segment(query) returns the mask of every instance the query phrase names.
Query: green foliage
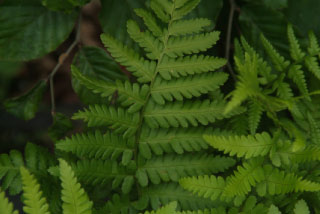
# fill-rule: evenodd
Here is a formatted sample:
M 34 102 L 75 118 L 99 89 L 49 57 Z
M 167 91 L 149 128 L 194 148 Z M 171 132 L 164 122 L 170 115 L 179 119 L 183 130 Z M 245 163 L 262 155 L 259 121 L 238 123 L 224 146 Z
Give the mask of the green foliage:
M 39 81 L 34 87 L 24 94 L 18 97 L 13 98 L 9 99 L 4 102 L 4 105 L 7 111 L 19 118 L 26 120 L 29 120 L 33 118 L 37 112 L 38 106 L 47 87 L 46 82 L 44 81 Z
M 49 207 L 47 203 L 45 198 L 42 197 L 42 192 L 40 191 L 40 187 L 33 175 L 29 173 L 29 171 L 22 167 L 20 170 L 21 175 L 23 184 L 23 192 L 24 202 L 25 206 L 23 208 L 24 212 L 28 214 L 49 214 L 48 207 Z
M 0 24 L 0 38 L 0 46 L 2 47 L 0 51 L 0 59 L 13 60 L 28 60 L 40 57 L 57 48 L 59 44 L 64 41 L 72 30 L 76 15 L 74 12 L 67 14 L 60 12 L 53 12 L 42 6 L 41 1 L 15 1 L 5 0 L 0 6 L 2 12 L 1 13 L 0 18 L 4 24 Z M 11 18 L 14 13 L 15 19 Z
M 317 142 L 319 129 L 317 123 L 314 119 L 315 115 L 312 109 L 315 104 L 311 96 L 319 92 L 308 92 L 305 70 L 310 72 L 317 77 L 318 60 L 309 53 L 315 54 L 318 50 L 316 39 L 311 33 L 309 45 L 315 46 L 308 48 L 308 53 L 302 50 L 291 25 L 288 25 L 288 37 L 292 62 L 281 56 L 269 41 L 261 34 L 261 41 L 271 61 L 266 61 L 241 37 L 241 44 L 237 42 L 235 59 L 238 75 L 235 89 L 230 93 L 231 99 L 225 108 L 224 113 L 228 113 L 237 107 L 244 103 L 250 107 L 247 113 L 249 125 L 247 129 L 252 135 L 239 135 L 231 133 L 224 135 L 214 134 L 204 135 L 204 139 L 208 142 L 210 146 L 230 156 L 237 156 L 242 165 L 237 167 L 233 174 L 224 177 L 213 175 L 204 175 L 181 178 L 179 182 L 183 188 L 201 197 L 233 203 L 237 206 L 241 205 L 243 213 L 249 207 L 248 211 L 260 213 L 279 213 L 283 210 L 290 213 L 310 213 L 309 209 L 303 196 L 300 192 L 319 192 L 320 185 L 319 180 L 315 180 L 313 176 L 306 175 L 316 173 L 311 166 L 317 165 L 319 145 Z M 288 194 L 302 197 L 300 201 L 293 199 L 285 204 L 280 202 L 285 197 L 289 197 Z M 263 127 L 258 127 L 262 132 L 255 134 L 259 124 L 263 120 Z M 279 194 L 280 200 L 266 198 Z M 239 209 L 234 208 L 230 213 L 239 213 Z M 290 115 L 294 120 L 288 120 L 286 114 Z M 256 205 L 258 198 L 264 202 Z M 265 111 L 266 118 L 261 117 Z M 302 123 L 310 128 L 303 127 Z M 235 118 L 240 117 L 236 114 Z
M 1 213 L 6 214 L 18 214 L 18 211 L 14 210 L 13 205 L 12 203 L 8 201 L 9 200 L 5 197 L 5 193 L 1 191 L 0 194 L 0 209 Z
M 60 176 L 62 188 L 62 197 L 63 205 L 62 203 L 63 213 L 66 214 L 88 214 L 92 213 L 91 208 L 92 210 L 92 202 L 90 202 L 88 197 L 87 195 L 81 187 L 77 180 L 74 176 L 74 173 L 71 168 L 64 160 L 60 160 L 60 165 L 59 163 L 60 169 Z
M 200 202 L 198 197 L 185 197 L 186 191 L 178 188 L 177 183 L 183 176 L 222 172 L 236 164 L 233 159 L 208 154 L 203 150 L 209 147 L 202 138 L 203 133 L 208 133 L 211 129 L 205 126 L 228 117 L 244 112 L 244 108 L 233 109 L 227 116 L 222 113 L 226 103 L 220 98 L 215 100 L 203 99 L 208 93 L 217 91 L 227 80 L 228 75 L 220 71 L 215 71 L 226 63 L 225 59 L 195 54 L 209 49 L 218 41 L 219 32 L 207 32 L 206 28 L 211 22 L 207 19 L 180 19 L 196 7 L 199 1 L 165 1 L 151 0 L 150 6 L 154 13 L 143 9 L 134 9 L 135 13 L 142 19 L 147 29 L 142 31 L 137 21 L 131 20 L 127 21 L 127 31 L 131 38 L 139 45 L 143 52 L 137 52 L 134 48 L 130 48 L 109 34 L 102 34 L 101 39 L 113 58 L 137 78 L 137 83 L 124 82 L 120 80 L 112 82 L 96 78 L 79 71 L 78 67 L 72 66 L 73 77 L 81 84 L 95 93 L 110 100 L 117 96 L 109 105 L 103 104 L 91 105 L 86 109 L 75 114 L 72 119 L 80 119 L 85 121 L 89 127 L 100 127 L 100 131 L 90 132 L 86 134 L 78 134 L 60 141 L 55 145 L 57 149 L 74 154 L 82 160 L 70 164 L 79 180 L 88 185 L 105 185 L 112 182 L 111 192 L 116 193 L 122 192 L 120 196 L 116 196 L 101 209 L 105 212 L 130 212 L 148 209 L 149 204 L 155 209 L 160 207 L 159 202 L 168 203 L 176 200 L 184 210 L 196 210 L 215 207 L 208 202 Z M 161 187 L 165 187 L 173 194 L 169 195 L 155 195 L 150 192 L 151 185 L 154 190 L 159 192 Z M 133 195 L 129 200 L 123 194 Z M 180 195 L 173 191 L 180 191 Z M 161 23 L 157 18 L 166 23 Z M 124 203 L 120 202 L 123 197 Z M 139 191 L 138 195 L 133 193 Z
M 53 76 L 71 51 L 77 51 L 71 66 L 72 85 L 81 100 L 88 106 L 74 114 L 72 119 L 85 121 L 80 129 L 77 122 L 70 136 L 73 125 L 65 115 L 52 111 L 53 123 L 49 130 L 49 137 L 55 142 L 50 149 L 54 155 L 33 144 L 27 144 L 24 154 L 16 150 L 0 155 L 0 176 L 2 189 L 14 195 L 23 191 L 22 198 L 25 213 L 59 213 L 170 214 L 221 214 L 318 213 L 320 209 L 320 181 L 319 177 L 320 141 L 319 106 L 320 50 L 317 38 L 320 31 L 314 26 L 315 33 L 310 31 L 307 39 L 302 38 L 304 26 L 294 17 L 302 18 L 295 8 L 301 5 L 303 10 L 311 1 L 315 9 L 318 4 L 315 0 L 298 3 L 291 0 L 230 1 L 225 7 L 219 20 L 225 20 L 228 26 L 219 21 L 220 29 L 232 29 L 236 26 L 242 34 L 223 55 L 228 56 L 234 51 L 234 73 L 232 60 L 220 58 L 223 47 L 229 48 L 229 35 L 236 36 L 235 32 L 222 32 L 228 37 L 212 49 L 218 43 L 220 32 L 211 31 L 224 2 L 220 0 L 143 0 L 126 1 L 106 0 L 101 2 L 101 11 L 99 19 L 103 32 L 101 39 L 106 49 L 85 46 L 85 39 L 81 34 L 88 13 L 81 10 L 88 0 L 32 0 L 25 2 L 18 0 L 5 0 L 0 6 L 3 10 L 0 27 L 3 31 L 1 39 L 0 64 L 11 66 L 19 61 L 37 58 L 56 48 L 69 34 L 75 21 L 75 16 L 79 16 L 75 34 L 76 39 L 66 52 L 59 57 L 59 63 L 48 79 L 51 84 L 51 96 L 53 96 Z M 40 81 L 34 88 L 20 97 L 8 100 L 4 104 L 8 111 L 19 117 L 27 120 L 33 118 L 46 87 L 46 81 Z M 2 191 L 0 197 L 0 212 L 17 214 Z M 231 78 L 223 70 L 229 70 L 235 84 L 233 91 Z M 240 16 L 232 16 L 235 11 L 241 11 Z M 313 10 L 307 15 L 312 17 Z

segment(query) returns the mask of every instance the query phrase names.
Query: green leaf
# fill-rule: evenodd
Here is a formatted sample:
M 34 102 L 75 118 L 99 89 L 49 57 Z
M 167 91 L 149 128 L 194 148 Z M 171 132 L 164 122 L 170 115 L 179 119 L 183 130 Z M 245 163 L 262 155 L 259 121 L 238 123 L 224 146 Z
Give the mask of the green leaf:
M 5 192 L 1 191 L 0 192 L 0 213 L 3 214 L 19 214 L 19 212 L 15 210 L 14 209 L 13 204 L 10 202 L 9 201 L 7 197 L 5 196 Z
M 9 99 L 4 102 L 4 105 L 7 111 L 19 118 L 26 120 L 28 120 L 32 119 L 35 115 L 37 111 L 39 105 L 42 99 L 42 97 L 46 89 L 46 81 L 42 80 L 37 83 L 33 88 L 23 95 L 13 98 Z
M 220 33 L 215 31 L 213 32 L 200 34 L 189 36 L 174 38 L 176 37 L 170 37 L 168 41 L 167 48 L 166 46 L 165 53 L 170 57 L 174 57 L 183 56 L 186 54 L 198 53 L 202 51 L 205 51 L 215 45 L 219 38 Z
M 134 135 L 138 127 L 139 119 L 139 113 L 131 114 L 127 112 L 122 108 L 114 108 L 113 106 L 101 105 L 91 105 L 83 111 L 80 111 L 73 116 L 72 119 L 79 119 L 83 120 L 88 123 L 88 127 L 106 126 L 115 131 L 115 133 L 123 133 L 124 137 L 128 137 Z
M 295 205 L 294 210 L 294 214 L 310 214 L 310 213 L 307 203 L 302 199 L 298 201 Z
M 77 53 L 73 61 L 73 65 L 74 65 L 78 68 L 80 73 L 86 76 L 93 78 L 100 79 L 106 81 L 112 82 L 117 79 L 122 80 L 126 80 L 127 78 L 121 70 L 120 66 L 108 55 L 106 51 L 101 48 L 94 47 L 90 47 L 82 47 Z M 105 103 L 108 101 L 105 99 L 101 99 L 100 96 L 95 94 L 85 87 L 80 84 L 79 80 L 72 78 L 72 84 L 73 88 L 82 102 L 89 104 Z
M 200 101 L 188 101 L 183 102 L 173 102 L 166 105 L 158 105 L 150 102 L 146 108 L 144 116 L 145 120 L 149 127 L 154 128 L 163 127 L 161 128 L 177 127 L 181 127 L 198 126 L 199 124 L 206 125 L 214 122 L 218 119 L 222 119 L 230 116 L 235 113 L 236 114 L 243 109 L 237 109 L 240 111 L 235 111 L 230 114 L 224 116 L 223 111 L 225 107 L 225 103 L 220 101 L 214 101 L 210 102 L 210 100 Z
M 92 212 L 92 206 L 93 204 L 89 199 L 87 195 L 81 186 L 78 182 L 71 167 L 67 164 L 67 162 L 61 159 L 58 161 L 60 162 L 59 167 L 60 165 L 60 176 L 62 188 L 62 198 L 63 204 L 62 206 L 63 210 L 63 214 L 91 214 Z
M 177 202 L 171 202 L 171 203 L 164 206 L 156 211 L 150 211 L 152 212 L 147 211 L 143 214 L 176 214 Z
M 119 156 L 122 156 L 122 161 L 125 166 L 129 162 L 124 159 L 128 156 L 130 161 L 133 154 L 133 140 L 126 140 L 122 137 L 111 133 L 102 134 L 101 132 L 96 130 L 96 133 L 78 134 L 74 135 L 70 138 L 65 139 L 60 141 L 56 144 L 56 148 L 63 151 L 75 153 L 79 157 L 85 157 L 103 160 L 109 159 L 113 160 L 117 160 Z
M 203 94 L 206 94 L 213 91 L 217 89 L 225 83 L 228 77 L 227 73 L 219 72 L 212 72 L 210 73 L 205 73 L 200 75 L 196 75 L 184 77 L 178 79 L 174 79 L 170 81 L 166 81 L 161 78 L 157 78 L 154 82 L 153 88 L 151 90 L 151 95 L 154 101 L 161 105 L 165 104 L 165 100 L 172 102 L 174 99 L 179 101 L 183 101 L 183 99 L 190 99 L 194 97 L 199 97 Z
M 248 4 L 242 7 L 239 19 L 241 31 L 250 44 L 258 50 L 263 50 L 261 42 L 259 38 L 260 34 L 263 34 L 271 43 L 274 47 L 282 53 L 280 54 L 286 54 L 287 57 L 289 48 L 287 44 L 287 31 L 286 33 L 287 22 L 283 14 L 277 11 L 271 9 L 261 4 Z
M 23 190 L 24 204 L 23 211 L 28 214 L 51 214 L 48 210 L 49 206 L 47 203 L 46 199 L 42 195 L 42 191 L 40 190 L 40 186 L 37 182 L 37 181 L 31 173 L 26 169 L 22 167 L 21 167 L 20 171 L 21 173 L 23 185 Z
M 173 22 L 168 31 L 169 31 L 170 34 L 174 36 L 179 36 L 189 34 L 198 33 L 203 31 L 205 27 L 211 25 L 211 21 L 208 19 L 202 18 L 199 18 L 195 19 L 185 20 L 181 20 L 174 22 Z
M 82 84 L 95 93 L 99 93 L 103 97 L 110 97 L 116 93 L 117 93 L 117 102 L 121 103 L 122 106 L 126 107 L 130 106 L 127 111 L 130 113 L 138 112 L 137 111 L 144 106 L 146 97 L 148 93 L 149 89 L 149 85 L 142 85 L 140 88 L 139 84 L 135 83 L 132 84 L 128 81 L 123 82 L 117 79 L 114 84 L 114 82 L 107 81 L 89 77 L 84 75 L 74 66 L 71 67 L 72 72 L 72 76 Z
M 42 0 L 42 5 L 46 7 L 51 10 L 55 11 L 59 11 L 70 12 L 74 9 L 74 5 L 72 5 L 70 1 L 64 0 Z
M 145 164 L 139 167 L 137 171 L 138 174 L 147 174 L 150 181 L 154 184 L 160 184 L 161 181 L 167 182 L 170 181 L 177 181 L 181 178 L 190 175 L 201 175 L 215 173 L 224 171 L 235 164 L 234 160 L 230 158 L 221 157 L 217 156 L 216 157 L 210 156 L 206 154 L 187 154 L 183 155 L 173 155 L 157 156 L 151 159 L 147 160 Z M 145 186 L 145 183 L 139 183 L 143 186 Z
M 292 59 L 293 59 L 297 62 L 301 61 L 304 58 L 305 54 L 301 49 L 300 46 L 299 42 L 296 37 L 294 32 L 293 27 L 290 23 L 287 28 L 287 32 L 290 46 L 290 52 Z
M 0 59 L 11 60 L 18 60 L 25 61 L 43 56 L 49 52 L 55 50 L 69 35 L 73 28 L 76 17 L 76 13 L 67 14 L 60 12 L 53 12 L 42 6 L 40 1 L 21 1 L 17 2 L 5 1 L 0 7 L 1 12 L 0 17 L 1 22 L 0 29 Z M 14 18 L 12 17 L 14 13 Z
M 284 11 L 287 20 L 291 23 L 297 28 L 299 33 L 304 36 L 307 37 L 309 31 L 312 30 L 318 37 L 320 34 L 320 21 L 318 18 L 318 10 L 312 8 L 319 8 L 320 6 L 320 1 L 316 0 L 288 0 L 288 6 Z M 314 20 L 312 22 L 308 21 L 310 20 Z
M 131 72 L 137 77 L 139 82 L 143 83 L 152 81 L 153 76 L 155 71 L 156 65 L 155 61 L 148 61 L 138 55 L 140 54 L 137 53 L 132 49 L 125 46 L 119 41 L 113 37 L 107 34 L 102 34 L 101 39 L 105 46 L 118 63 L 119 62 L 121 65 L 126 66 L 127 70 Z
M 185 189 L 192 192 L 192 193 L 205 198 L 210 198 L 211 200 L 215 200 L 221 197 L 225 188 L 226 184 L 225 180 L 221 177 L 217 177 L 212 175 L 211 176 L 205 175 L 204 176 L 200 176 L 196 177 L 197 176 L 191 177 L 187 177 L 180 179 L 179 184 Z
M 52 126 L 48 129 L 48 134 L 52 140 L 53 139 L 55 141 L 63 137 L 69 131 L 73 128 L 72 122 L 71 122 L 70 118 L 65 115 L 61 113 L 58 112 L 54 114 L 53 118 L 53 122 Z
M 247 159 L 254 157 L 260 156 L 264 156 L 269 153 L 269 152 L 275 143 L 271 138 L 269 134 L 264 132 L 260 134 L 245 136 L 216 136 L 204 135 L 204 139 L 213 147 L 225 153 L 229 153 L 230 156 L 236 155 L 238 157 L 243 157 Z
M 273 204 L 269 207 L 268 212 L 268 214 L 281 214 L 281 213 L 278 208 L 274 205 Z
M 132 20 L 128 20 L 127 25 L 127 29 L 129 34 L 132 39 L 138 43 L 140 47 L 144 49 L 147 54 L 145 55 L 150 59 L 159 59 L 163 49 L 163 43 L 158 39 L 154 37 L 153 36 L 149 31 L 141 32 L 140 28 L 137 22 L 136 22 Z
M 103 32 L 106 33 L 112 34 L 112 36 L 126 44 L 131 46 L 132 41 L 128 35 L 126 29 L 126 24 L 128 19 L 134 18 L 134 13 L 132 12 L 134 8 L 140 8 L 144 6 L 144 0 L 127 1 L 111 0 L 106 1 L 101 1 L 101 8 L 99 16 L 99 22 L 101 25 Z
M 153 210 L 158 209 L 163 205 L 173 201 L 177 201 L 182 210 L 199 210 L 213 207 L 218 203 L 209 199 L 205 199 L 197 196 L 185 190 L 177 183 L 170 182 L 172 183 L 162 183 L 158 185 L 150 185 L 146 187 L 141 189 L 142 197 L 146 197 Z

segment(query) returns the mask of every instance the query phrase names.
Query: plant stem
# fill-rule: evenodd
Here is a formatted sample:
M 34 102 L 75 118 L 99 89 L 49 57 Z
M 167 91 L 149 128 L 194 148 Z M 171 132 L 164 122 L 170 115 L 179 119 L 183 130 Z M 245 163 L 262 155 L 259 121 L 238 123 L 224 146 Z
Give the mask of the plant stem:
M 60 68 L 68 57 L 72 51 L 77 45 L 80 41 L 81 27 L 82 18 L 81 9 L 80 11 L 79 18 L 78 18 L 76 30 L 76 35 L 75 39 L 71 45 L 69 47 L 66 52 L 62 53 L 59 57 L 58 62 L 51 73 L 50 74 L 48 78 L 49 79 L 50 87 L 51 105 L 51 112 L 52 116 L 55 115 L 56 111 L 55 112 L 56 107 L 55 104 L 54 85 L 53 80 L 54 76 L 56 73 Z
M 235 0 L 230 0 L 230 10 L 228 20 L 227 32 L 226 39 L 225 56 L 228 62 L 227 63 L 227 67 L 230 73 L 234 80 L 236 80 L 236 76 L 229 61 L 230 55 L 230 46 L 231 38 L 232 28 L 234 13 L 236 9 L 236 5 L 234 1 Z

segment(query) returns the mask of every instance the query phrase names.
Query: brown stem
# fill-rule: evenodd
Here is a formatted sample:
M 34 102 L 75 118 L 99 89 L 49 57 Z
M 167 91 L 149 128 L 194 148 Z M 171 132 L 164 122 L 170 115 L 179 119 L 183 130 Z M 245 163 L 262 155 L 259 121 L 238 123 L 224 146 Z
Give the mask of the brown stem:
M 82 17 L 81 10 L 80 12 L 76 29 L 76 36 L 74 41 L 73 42 L 69 47 L 66 52 L 62 53 L 59 57 L 58 62 L 51 73 L 50 74 L 48 78 L 50 83 L 50 87 L 51 103 L 51 112 L 52 116 L 56 114 L 55 109 L 56 108 L 55 104 L 54 85 L 53 80 L 54 76 L 56 73 L 60 68 L 68 57 L 72 51 L 77 45 L 80 41 L 81 27 Z

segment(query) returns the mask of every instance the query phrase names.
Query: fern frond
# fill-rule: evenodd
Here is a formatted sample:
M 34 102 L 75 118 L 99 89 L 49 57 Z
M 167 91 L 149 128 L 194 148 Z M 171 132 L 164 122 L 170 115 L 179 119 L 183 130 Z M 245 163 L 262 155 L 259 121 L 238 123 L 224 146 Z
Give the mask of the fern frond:
M 127 81 L 124 83 L 117 79 L 115 83 L 84 76 L 81 72 L 80 74 L 79 70 L 74 66 L 71 67 L 73 77 L 77 79 L 82 84 L 86 87 L 94 92 L 99 94 L 103 97 L 107 97 L 112 96 L 116 91 L 118 96 L 117 99 L 124 107 L 129 107 L 128 110 L 129 113 L 133 113 L 139 110 L 143 106 L 145 105 L 145 101 L 147 94 L 149 90 L 149 86 L 144 84 L 141 88 L 137 83 L 132 84 Z
M 136 209 L 133 207 L 129 197 L 129 195 L 122 195 L 121 198 L 118 194 L 114 194 L 110 200 L 101 208 L 95 212 L 93 213 L 96 214 L 111 213 L 109 214 L 117 213 L 137 213 Z
M 21 168 L 20 170 L 22 179 L 23 187 L 23 195 L 24 199 L 23 203 L 24 203 L 23 211 L 28 214 L 51 214 L 48 210 L 49 206 L 47 203 L 46 199 L 42 195 L 42 191 L 40 190 L 40 186 L 37 182 L 33 175 L 26 169 L 22 167 Z
M 133 173 L 130 165 L 126 168 L 120 165 L 115 161 L 109 161 L 95 160 L 85 160 L 77 161 L 76 163 L 71 165 L 75 173 L 77 178 L 82 182 L 86 184 L 93 185 L 103 185 L 111 181 L 112 181 L 112 188 L 117 188 L 121 185 L 122 188 L 125 188 L 124 184 L 125 180 L 130 180 Z M 131 189 L 131 186 L 127 188 Z
M 298 201 L 295 205 L 294 210 L 294 214 L 310 214 L 310 213 L 307 203 L 302 199 Z
M 317 146 L 307 146 L 303 149 L 298 151 L 293 152 L 292 149 L 292 143 L 290 142 L 291 143 L 286 143 L 274 152 L 275 153 L 270 154 L 272 158 L 280 158 L 280 159 L 284 164 L 288 165 L 292 163 L 301 163 L 320 160 L 320 148 Z
M 80 157 L 85 157 L 97 159 L 104 160 L 108 159 L 115 160 L 122 156 L 122 164 L 126 165 L 131 159 L 133 155 L 133 149 L 134 143 L 133 139 L 124 139 L 123 137 L 110 133 L 103 134 L 99 131 L 95 131 L 95 133 L 79 134 L 74 135 L 70 138 L 65 139 L 60 141 L 56 144 L 56 148 L 60 150 L 73 153 Z
M 134 76 L 138 77 L 138 81 L 142 83 L 149 82 L 151 81 L 155 71 L 156 63 L 153 61 L 149 61 L 145 60 L 138 55 L 135 51 L 124 46 L 123 44 L 107 34 L 102 34 L 101 39 L 105 46 L 109 51 L 116 61 L 120 63 L 121 65 L 126 66 L 127 70 L 132 72 Z
M 300 47 L 299 43 L 294 33 L 293 27 L 290 23 L 287 28 L 287 34 L 289 42 L 290 48 L 290 54 L 292 58 L 293 59 L 297 62 L 300 62 L 304 58 L 306 54 L 302 52 L 301 48 Z
M 142 186 L 146 186 L 149 180 L 154 184 L 158 184 L 162 181 L 168 182 L 169 181 L 178 181 L 182 177 L 196 175 L 200 175 L 217 172 L 223 171 L 228 168 L 235 164 L 234 160 L 230 158 L 220 157 L 219 156 L 215 157 L 209 156 L 205 154 L 204 155 L 198 154 L 187 154 L 178 156 L 176 155 L 169 155 L 157 157 L 147 160 L 145 164 L 139 167 L 137 171 L 136 176 L 139 182 Z M 144 178 L 148 178 L 147 180 Z
M 163 183 L 158 185 L 152 185 L 142 189 L 141 192 L 142 196 L 148 198 L 148 201 L 151 205 L 152 209 L 158 209 L 161 205 L 166 204 L 173 201 L 177 201 L 182 210 L 203 210 L 201 209 L 216 207 L 220 202 L 215 202 L 209 199 L 204 199 L 200 197 L 196 196 L 189 192 L 183 189 L 179 184 L 175 183 L 169 183 L 165 184 Z
M 223 112 L 225 105 L 223 102 L 215 101 L 210 102 L 208 99 L 204 101 L 192 101 L 168 103 L 166 106 L 155 105 L 153 102 L 150 102 L 145 111 L 144 118 L 147 124 L 152 128 L 156 128 L 160 127 L 164 128 L 175 127 L 180 127 L 198 126 L 198 124 L 206 125 L 214 122 L 218 119 L 222 119 L 228 116 L 223 116 Z
M 220 73 L 214 73 L 210 72 L 212 73 L 207 73 L 199 75 L 194 75 L 183 78 L 176 79 L 171 81 L 166 81 L 161 78 L 156 78 L 152 89 L 151 90 L 151 95 L 154 101 L 161 105 L 165 104 L 165 100 L 171 101 L 175 98 L 176 100 L 181 101 L 185 98 L 190 99 L 193 97 L 198 97 L 209 92 L 217 89 L 224 84 L 228 77 L 227 73 L 218 72 Z
M 216 136 L 204 135 L 204 139 L 213 147 L 220 151 L 224 151 L 225 155 L 227 152 L 231 156 L 235 155 L 238 157 L 244 157 L 247 159 L 254 157 L 260 156 L 264 156 L 269 153 L 269 152 L 275 143 L 268 133 L 264 132 L 254 136 L 250 135 L 248 136 Z
M 320 53 L 320 49 L 317 39 L 315 35 L 311 30 L 308 34 L 309 40 L 308 52 L 311 56 L 315 56 L 319 54 Z
M 173 10 L 174 10 L 172 2 L 170 2 L 167 0 L 154 0 L 150 1 L 150 6 L 151 8 L 160 20 L 166 23 L 168 23 L 170 19 L 170 15 Z
M 127 23 L 127 30 L 131 38 L 138 43 L 140 47 L 145 48 L 143 49 L 147 52 L 146 56 L 150 59 L 156 60 L 156 59 L 160 58 L 163 48 L 163 44 L 148 31 L 144 32 L 141 32 L 139 26 L 135 21 L 131 20 L 130 19 Z
M 261 41 L 272 62 L 276 70 L 282 72 L 280 71 L 284 71 L 287 68 L 290 63 L 289 61 L 285 60 L 285 58 L 279 54 L 268 40 L 261 34 L 260 39 L 261 37 Z
M 308 99 L 310 100 L 310 98 L 306 82 L 306 79 L 304 73 L 301 68 L 303 66 L 299 65 L 292 65 L 289 70 L 288 73 L 288 77 L 292 79 L 293 81 L 297 86 L 302 95 L 303 95 Z
M 1 154 L 0 157 L 0 178 L 2 182 L 1 185 L 4 190 L 8 189 L 9 187 L 10 194 L 18 194 L 22 189 L 21 177 L 18 175 L 20 175 L 20 171 L 19 171 L 21 166 L 24 166 L 24 161 L 22 155 L 19 151 L 13 150 L 11 150 L 9 154 Z M 11 184 L 15 184 L 14 186 Z
M 222 58 L 218 58 L 210 56 L 199 55 L 194 55 L 192 56 L 180 57 L 176 59 L 171 58 L 167 57 L 164 57 L 162 61 L 159 65 L 158 70 L 160 74 L 164 79 L 169 80 L 170 80 L 172 76 L 177 78 L 181 76 L 185 76 L 189 75 L 205 73 L 211 71 L 213 71 L 219 68 L 220 68 L 226 64 L 226 60 Z
M 60 162 L 59 166 L 60 170 L 60 176 L 62 188 L 62 196 L 63 206 L 62 204 L 63 212 L 65 214 L 91 214 L 92 212 L 92 206 L 93 204 L 89 199 L 87 195 L 81 186 L 78 182 L 71 167 L 67 164 L 67 162 L 61 159 L 58 161 Z
M 269 208 L 268 211 L 268 213 L 266 214 L 281 214 L 280 210 L 279 210 L 277 206 L 276 208 L 276 206 L 272 204 Z
M 316 78 L 320 80 L 320 69 L 319 64 L 316 57 L 312 56 L 308 56 L 306 57 L 305 58 L 305 64 L 309 71 L 313 73 Z
M 168 41 L 168 43 L 165 49 L 165 53 L 170 57 L 176 57 L 180 56 L 180 57 L 186 54 L 198 53 L 202 51 L 205 51 L 213 46 L 218 41 L 220 32 L 211 32 L 209 33 L 205 33 L 196 35 L 180 37 L 170 37 Z
M 320 128 L 319 124 L 315 118 L 313 117 L 311 113 L 307 112 L 307 117 L 310 129 L 310 133 L 311 139 L 315 144 L 320 145 Z
M 157 23 L 156 18 L 149 12 L 143 9 L 139 8 L 135 9 L 134 10 L 134 11 L 137 15 L 143 19 L 144 23 L 153 34 L 155 36 L 159 38 L 160 37 L 163 35 L 163 32 L 161 28 Z
M 182 1 L 180 5 L 179 3 L 178 6 L 180 6 L 181 5 L 181 7 L 174 11 L 172 18 L 172 20 L 176 20 L 180 19 L 186 15 L 194 9 L 200 2 L 200 0 L 188 0 L 190 1 L 183 2 L 184 3 L 182 7 L 182 5 Z
M 139 150 L 141 155 L 146 158 L 150 159 L 153 153 L 157 155 L 163 155 L 163 153 L 170 153 L 174 152 L 178 154 L 182 154 L 186 151 L 187 152 L 199 151 L 208 148 L 208 145 L 202 136 L 205 134 L 213 133 L 212 128 L 207 128 L 205 129 L 200 127 L 194 128 L 183 129 L 179 128 L 175 129 L 150 129 L 144 126 L 141 136 L 139 144 Z M 228 132 L 218 130 L 214 133 L 218 134 L 227 134 Z
M 285 82 L 281 81 L 281 82 L 279 81 L 274 84 L 274 87 L 278 88 L 277 89 L 277 96 L 281 98 L 282 99 L 288 100 L 289 99 L 293 97 L 293 93 L 291 89 L 289 84 Z
M 254 135 L 255 134 L 259 124 L 261 117 L 261 116 L 263 112 L 263 108 L 257 101 L 253 100 L 250 102 L 250 106 L 248 110 L 248 121 L 250 133 Z
M 1 185 L 4 191 L 5 190 L 9 189 L 9 193 L 12 195 L 15 195 L 21 192 L 22 188 L 22 183 L 20 173 L 20 167 L 26 166 L 25 167 L 33 172 L 38 172 L 36 175 L 39 180 L 48 180 L 48 175 L 47 168 L 55 164 L 55 161 L 51 154 L 45 149 L 30 143 L 26 143 L 25 152 L 24 158 L 20 151 L 15 150 L 11 150 L 9 154 L 0 154 L 0 173 Z
M 182 36 L 182 35 L 198 33 L 203 31 L 204 27 L 211 25 L 211 21 L 209 19 L 201 18 L 195 18 L 197 19 L 184 20 L 180 20 L 172 23 L 168 31 L 171 34 L 169 35 L 178 36 Z
M 238 106 L 249 97 L 257 97 L 261 96 L 261 90 L 259 87 L 259 85 L 257 69 L 258 64 L 256 54 L 252 57 L 246 53 L 245 56 L 245 61 L 243 62 L 236 58 L 235 59 L 236 64 L 240 74 L 239 77 L 239 81 L 237 81 L 236 85 L 236 89 L 231 93 L 232 97 L 225 109 L 224 112 L 226 114 L 228 113 Z
M 181 178 L 179 182 L 182 187 L 187 190 L 192 192 L 192 193 L 201 197 L 208 198 L 212 200 L 216 200 L 220 198 L 221 198 L 222 201 L 223 199 L 227 200 L 227 199 L 223 197 L 224 188 L 226 187 L 226 183 L 224 179 L 222 177 L 218 177 L 211 175 L 212 176 L 205 175 L 201 176 L 195 177 L 197 176 L 182 178 Z
M 265 196 L 267 193 L 271 195 L 282 194 L 290 193 L 290 192 L 313 191 L 319 191 L 320 189 L 320 184 L 305 180 L 301 177 L 299 177 L 296 175 L 292 173 L 287 173 L 283 171 L 281 171 L 276 168 L 274 168 L 270 165 L 265 165 L 263 168 L 263 175 L 264 177 L 258 185 L 256 190 L 260 197 L 261 196 Z
M 209 209 L 211 210 L 207 209 L 195 211 L 186 211 L 176 212 L 176 214 L 226 214 L 226 209 L 223 207 L 218 207 L 220 208 Z
M 0 191 L 0 213 L 3 214 L 19 214 L 17 210 L 14 210 L 13 204 L 10 202 L 9 201 L 7 197 L 6 197 L 4 192 Z
M 83 111 L 79 111 L 78 113 L 75 113 L 72 119 L 79 119 L 83 120 L 88 123 L 88 127 L 104 126 L 108 127 L 117 133 L 121 133 L 126 138 L 133 135 L 138 127 L 137 125 L 139 121 L 139 113 L 131 114 L 127 112 L 122 108 L 115 108 L 111 106 L 101 105 L 91 105 Z
M 247 162 L 243 163 L 243 166 L 239 166 L 237 167 L 237 171 L 235 171 L 233 176 L 230 176 L 228 180 L 224 190 L 224 194 L 228 197 L 240 196 L 244 196 L 249 192 L 251 191 L 251 188 L 264 179 L 264 173 L 262 166 L 263 159 L 258 158 L 260 159 L 251 159 Z
M 177 214 L 176 211 L 177 206 L 177 202 L 172 202 L 164 206 L 156 211 L 150 211 L 152 212 L 147 211 L 143 214 Z

